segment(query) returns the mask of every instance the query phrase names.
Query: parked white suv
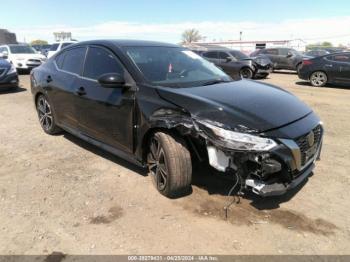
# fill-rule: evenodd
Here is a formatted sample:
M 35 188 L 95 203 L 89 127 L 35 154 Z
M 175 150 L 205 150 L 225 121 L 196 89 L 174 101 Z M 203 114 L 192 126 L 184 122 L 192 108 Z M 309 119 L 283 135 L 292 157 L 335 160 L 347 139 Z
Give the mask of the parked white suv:
M 63 42 L 58 42 L 51 45 L 49 52 L 48 50 L 47 58 L 49 58 L 62 49 L 66 47 L 75 43 L 77 43 L 77 41 L 61 41 Z
M 9 45 L 1 45 L 0 48 L 0 58 L 2 58 L 6 59 L 11 63 L 12 63 L 17 70 L 30 70 L 35 67 L 39 66 L 47 60 L 47 58 L 43 55 L 36 52 L 33 48 L 28 45 L 20 44 L 11 44 Z

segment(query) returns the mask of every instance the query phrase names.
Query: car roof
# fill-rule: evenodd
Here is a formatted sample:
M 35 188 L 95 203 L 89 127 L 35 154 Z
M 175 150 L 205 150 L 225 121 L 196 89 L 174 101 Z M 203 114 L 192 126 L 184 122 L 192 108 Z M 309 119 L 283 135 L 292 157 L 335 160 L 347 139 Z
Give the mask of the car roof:
M 142 47 L 143 46 L 152 46 L 157 47 L 155 46 L 162 47 L 180 47 L 177 45 L 168 43 L 152 41 L 140 40 L 125 40 L 123 39 L 119 40 L 115 40 L 111 39 L 113 40 L 93 40 L 81 42 L 77 43 L 80 45 L 84 44 L 85 45 L 92 45 L 96 44 L 96 45 L 100 44 L 111 45 L 111 44 L 118 47 L 133 46 L 137 47 L 138 46 Z

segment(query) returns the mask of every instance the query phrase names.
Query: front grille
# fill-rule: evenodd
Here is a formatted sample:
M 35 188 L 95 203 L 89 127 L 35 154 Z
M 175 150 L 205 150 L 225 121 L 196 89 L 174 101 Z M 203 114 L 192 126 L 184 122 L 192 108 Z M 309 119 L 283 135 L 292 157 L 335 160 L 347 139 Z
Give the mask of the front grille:
M 313 143 L 311 146 L 309 140 L 310 140 L 310 136 L 309 138 L 311 132 L 296 139 L 296 141 L 295 141 L 298 145 L 300 149 L 301 155 L 301 166 L 303 167 L 314 157 L 317 150 L 315 151 L 316 150 L 309 151 L 312 149 L 318 148 L 322 138 L 322 127 L 323 126 L 319 125 L 312 130 L 314 138 L 313 139 Z M 309 153 L 312 152 L 311 154 Z
M 41 63 L 41 60 L 35 59 L 28 59 L 28 63 Z

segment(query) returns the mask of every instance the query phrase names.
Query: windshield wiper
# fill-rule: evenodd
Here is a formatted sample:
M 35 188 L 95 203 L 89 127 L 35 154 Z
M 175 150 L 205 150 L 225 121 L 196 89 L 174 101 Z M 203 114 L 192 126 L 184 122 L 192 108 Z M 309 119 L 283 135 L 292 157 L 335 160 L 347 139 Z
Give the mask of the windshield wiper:
M 213 79 L 215 80 L 211 80 L 204 83 L 201 85 L 204 86 L 213 85 L 221 83 L 224 83 L 231 82 L 226 80 L 220 79 Z

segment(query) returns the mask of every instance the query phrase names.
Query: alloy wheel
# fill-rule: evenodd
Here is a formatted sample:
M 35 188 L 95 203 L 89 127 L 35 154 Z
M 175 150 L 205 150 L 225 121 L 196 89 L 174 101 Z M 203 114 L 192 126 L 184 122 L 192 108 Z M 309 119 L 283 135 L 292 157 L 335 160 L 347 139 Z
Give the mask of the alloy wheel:
M 253 73 L 251 69 L 247 68 L 245 68 L 240 71 L 241 77 L 245 78 L 250 79 L 253 77 Z
M 319 87 L 324 86 L 327 82 L 327 75 L 323 72 L 316 72 L 311 75 L 310 80 L 313 86 L 315 86 Z
M 160 142 L 156 137 L 153 137 L 150 144 L 150 151 L 148 155 L 147 162 L 149 170 L 150 173 L 154 180 L 159 191 L 162 191 L 166 188 L 168 180 L 168 170 L 165 158 L 165 154 Z
M 44 96 L 40 96 L 37 103 L 37 109 L 40 123 L 42 127 L 45 131 L 49 131 L 52 128 L 53 124 L 53 118 L 51 108 L 47 100 Z

